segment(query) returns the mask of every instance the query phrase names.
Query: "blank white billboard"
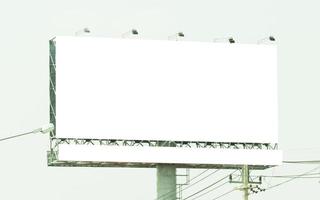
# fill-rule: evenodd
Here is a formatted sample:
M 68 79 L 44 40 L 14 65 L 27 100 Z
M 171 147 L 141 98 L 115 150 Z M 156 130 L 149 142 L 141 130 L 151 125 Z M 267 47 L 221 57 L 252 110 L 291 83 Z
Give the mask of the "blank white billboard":
M 103 146 L 81 145 L 75 145 L 61 144 L 59 147 L 59 161 L 90 161 L 99 162 L 122 163 L 133 163 L 168 164 L 166 163 L 175 164 L 187 164 L 192 165 L 192 164 L 215 165 L 246 165 L 269 166 L 276 166 L 282 164 L 282 151 L 278 150 L 264 150 L 242 149 L 224 149 L 202 148 L 187 148 L 165 147 L 152 147 L 130 146 Z
M 193 141 L 240 142 L 278 143 L 277 72 L 276 46 L 271 45 L 239 44 L 170 41 L 164 41 L 83 37 L 56 37 L 56 136 L 62 138 L 87 138 L 110 139 L 147 140 Z

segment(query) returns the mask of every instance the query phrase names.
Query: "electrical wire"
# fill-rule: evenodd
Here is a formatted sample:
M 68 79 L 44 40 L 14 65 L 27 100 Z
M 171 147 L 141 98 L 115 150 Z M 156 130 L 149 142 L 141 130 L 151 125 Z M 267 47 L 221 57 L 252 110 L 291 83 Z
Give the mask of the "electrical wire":
M 176 193 L 176 189 L 178 189 L 178 188 L 177 186 L 175 190 L 172 190 L 166 193 L 155 199 L 155 200 L 159 200 L 163 198 L 168 196 L 168 195 L 172 193 Z M 210 170 L 211 169 L 207 169 L 197 175 L 191 179 L 190 178 L 190 182 L 199 177 L 203 174 Z M 218 170 L 213 171 L 215 172 Z M 183 189 L 184 190 L 187 188 Z
M 263 175 L 260 177 L 273 178 L 320 178 L 320 176 L 313 176 L 316 175 L 320 175 L 320 173 L 310 173 L 306 174 L 304 176 L 300 176 L 300 174 L 296 175 L 273 175 L 269 176 L 267 175 Z
M 301 174 L 295 175 L 289 175 L 269 176 L 262 176 L 260 177 L 273 178 L 289 178 L 289 180 L 284 181 L 280 183 L 270 186 L 265 189 L 271 189 L 292 181 L 295 179 L 302 178 L 320 178 L 320 176 L 310 176 L 313 175 L 320 175 L 320 173 L 310 173 L 320 168 L 320 166 Z M 224 177 L 216 182 L 194 193 L 183 199 L 184 200 L 188 199 L 200 193 L 217 184 L 229 176 L 228 174 L 228 176 Z M 311 164 L 309 163 L 316 164 L 318 161 L 320 164 L 320 160 L 306 160 L 302 161 L 284 161 L 284 163 L 297 164 L 306 164 L 304 163 Z M 182 189 L 181 191 L 183 191 L 198 183 L 212 175 L 218 171 L 219 170 L 217 170 L 213 172 L 194 183 Z M 219 188 L 228 183 L 229 182 L 226 182 L 204 193 L 199 195 L 192 199 L 190 200 L 194 200 Z M 207 169 L 190 180 L 191 181 L 200 176 L 209 170 L 210 169 Z M 235 190 L 232 190 L 222 195 L 214 199 L 216 199 L 228 194 L 234 191 Z M 170 193 L 175 192 L 175 190 L 167 193 L 160 197 L 158 198 L 160 199 L 165 196 L 166 196 Z M 237 170 L 232 173 L 232 174 L 236 172 Z
M 225 193 L 223 193 L 223 194 L 219 196 L 214 198 L 215 199 L 210 199 L 212 200 L 216 200 L 231 193 L 237 190 L 235 189 L 233 189 Z
M 188 199 L 202 192 L 215 185 L 219 183 L 225 179 L 229 177 L 229 173 L 227 176 L 225 176 L 217 181 L 213 183 L 198 191 L 194 193 L 183 199 L 184 200 Z M 239 170 L 235 170 L 235 171 L 230 174 L 232 174 L 236 172 L 237 171 Z
M 189 180 L 191 181 L 195 179 L 205 173 L 211 169 L 207 169 L 197 175 L 191 179 Z
M 187 189 L 200 182 L 211 176 L 220 170 L 221 169 L 218 169 L 212 172 L 208 175 L 200 179 L 194 183 L 191 184 L 182 189 L 181 191 L 183 191 Z
M 212 175 L 219 171 L 221 169 L 218 169 L 212 172 L 208 175 L 202 178 L 194 183 L 191 184 L 182 189 L 181 192 L 191 187 L 207 178 Z M 191 181 L 205 173 L 205 172 L 209 170 L 208 168 L 207 170 L 206 170 L 203 172 L 199 174 L 190 180 Z M 172 193 L 174 192 L 175 194 L 176 190 L 172 190 L 174 191 L 171 191 L 165 194 L 162 196 L 167 196 L 168 194 L 168 193 Z M 161 196 L 160 199 L 162 198 Z
M 312 176 L 314 177 L 306 176 L 275 176 L 272 178 L 292 178 L 307 179 L 320 179 L 320 176 Z
M 184 200 L 188 199 L 202 192 L 203 191 L 204 191 L 209 188 L 218 183 L 222 181 L 226 178 L 230 176 L 229 175 L 227 176 L 226 176 L 220 179 L 212 184 L 211 184 L 200 190 L 194 193 L 183 199 Z
M 286 183 L 290 182 L 300 177 L 305 176 L 310 173 L 318 169 L 320 169 L 320 166 L 318 166 L 302 174 L 300 174 L 287 180 L 274 185 L 270 186 L 267 188 L 265 189 L 268 190 L 269 190 L 282 185 Z
M 192 199 L 190 200 L 194 200 L 199 198 L 217 189 L 227 184 L 228 183 L 230 182 L 228 181 L 224 182 L 225 183 L 218 185 L 220 186 L 217 186 L 210 190 L 204 193 L 199 195 Z

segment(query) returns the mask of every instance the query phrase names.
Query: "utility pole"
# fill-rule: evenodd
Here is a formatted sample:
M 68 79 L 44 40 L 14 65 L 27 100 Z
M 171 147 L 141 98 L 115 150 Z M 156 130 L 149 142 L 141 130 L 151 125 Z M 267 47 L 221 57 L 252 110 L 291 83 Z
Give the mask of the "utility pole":
M 176 168 L 174 165 L 164 164 L 158 164 L 157 167 L 157 200 L 176 200 L 176 192 L 177 194 L 176 187 Z M 159 141 L 158 146 L 168 146 L 169 149 L 170 147 L 171 146 L 175 146 L 169 142 L 160 142 Z
M 230 174 L 229 178 L 229 182 L 231 183 L 235 183 L 240 184 L 241 182 L 241 186 L 236 188 L 238 190 L 243 191 L 243 198 L 244 200 L 248 200 L 249 198 L 249 191 L 250 189 L 253 193 L 257 193 L 259 191 L 265 191 L 257 186 L 261 184 L 262 184 L 262 177 L 260 176 L 258 181 L 255 181 L 251 180 L 250 175 L 249 166 L 244 164 L 241 170 L 241 180 L 236 180 L 234 179 L 232 174 Z M 252 187 L 252 185 L 253 184 L 256 186 Z M 235 176 L 238 177 L 240 176 Z M 255 189 L 257 190 L 254 190 Z
M 249 172 L 248 165 L 244 165 L 242 171 L 242 180 L 243 184 L 242 188 L 244 193 L 243 194 L 243 198 L 244 200 L 248 200 L 249 198 L 248 199 L 249 195 Z

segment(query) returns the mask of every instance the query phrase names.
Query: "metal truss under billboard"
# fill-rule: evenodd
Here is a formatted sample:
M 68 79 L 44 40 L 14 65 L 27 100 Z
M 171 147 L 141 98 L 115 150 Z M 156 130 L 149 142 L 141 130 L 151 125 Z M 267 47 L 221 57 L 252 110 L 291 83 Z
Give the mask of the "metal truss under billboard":
M 275 45 L 233 44 L 194 42 L 99 38 L 87 37 L 58 37 L 50 41 L 50 121 L 56 128 L 51 137 L 51 149 L 48 153 L 48 166 L 119 166 L 152 167 L 159 163 L 166 163 L 187 167 L 206 167 L 210 166 L 231 168 L 245 164 L 261 168 L 281 164 L 281 151 L 277 150 L 278 134 L 277 73 L 277 53 Z M 189 160 L 181 155 L 192 155 Z M 241 157 L 243 162 L 234 160 Z M 94 158 L 98 154 L 102 156 Z M 209 157 L 214 155 L 215 159 Z

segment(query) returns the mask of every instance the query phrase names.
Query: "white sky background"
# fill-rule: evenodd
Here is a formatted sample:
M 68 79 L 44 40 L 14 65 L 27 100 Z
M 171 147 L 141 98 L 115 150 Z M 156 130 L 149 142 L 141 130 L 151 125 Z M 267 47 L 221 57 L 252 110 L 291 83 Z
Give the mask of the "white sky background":
M 155 1 L 148 0 L 72 1 L 43 1 L 38 0 L 22 1 L 8 1 L 0 0 L 0 23 L 1 27 L 0 48 L 0 136 L 2 137 L 34 129 L 48 122 L 48 39 L 56 35 L 71 35 L 82 27 L 89 27 L 95 36 L 118 37 L 131 28 L 136 28 L 140 33 L 140 38 L 167 39 L 167 36 L 180 31 L 185 32 L 186 40 L 203 41 L 211 41 L 216 37 L 233 36 L 237 41 L 252 43 L 272 33 L 278 41 L 279 73 L 280 133 L 280 145 L 285 151 L 285 159 L 319 159 L 320 105 L 319 85 L 320 85 L 319 50 L 320 42 L 318 21 L 320 17 L 318 10 L 320 3 L 309 0 L 297 2 L 268 0 L 256 1 L 252 0 L 234 1 L 229 0 L 221 1 L 172 1 L 167 0 Z M 34 135 L 23 138 L 0 143 L 0 186 L 1 190 L 0 199 L 41 199 L 56 200 L 75 199 L 79 200 L 90 199 L 130 199 L 149 200 L 155 197 L 155 169 L 79 168 L 47 168 L 46 163 L 46 151 L 48 147 L 48 137 L 41 135 Z M 315 199 L 320 193 L 318 180 L 298 180 L 270 191 L 253 196 L 257 200 L 288 198 L 295 200 L 303 198 Z M 303 172 L 314 166 L 292 166 L 284 165 L 267 173 L 288 174 Z M 220 190 L 202 199 L 210 199 L 230 189 L 235 185 L 228 185 Z M 224 199 L 241 199 L 238 191 Z M 218 178 L 212 177 L 207 183 L 213 182 Z M 192 175 L 198 174 L 199 170 L 193 170 Z M 272 184 L 278 181 L 272 178 Z M 317 150 L 309 149 L 318 146 Z M 300 151 L 296 148 L 307 148 Z M 220 172 L 220 176 L 228 172 Z

